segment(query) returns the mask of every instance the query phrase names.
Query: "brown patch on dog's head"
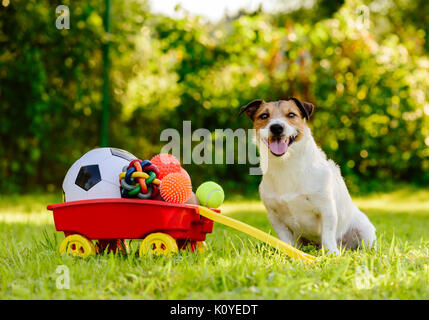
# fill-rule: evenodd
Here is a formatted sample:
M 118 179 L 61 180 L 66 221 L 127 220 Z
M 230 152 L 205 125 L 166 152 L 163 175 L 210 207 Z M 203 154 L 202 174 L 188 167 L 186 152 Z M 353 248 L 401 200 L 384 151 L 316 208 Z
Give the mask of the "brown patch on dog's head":
M 301 101 L 293 97 L 291 97 L 286 100 L 281 100 L 273 102 L 266 102 L 262 99 L 257 99 L 252 101 L 246 105 L 240 108 L 239 116 L 244 113 L 253 121 L 255 121 L 255 117 L 257 113 L 261 113 L 261 107 L 268 105 L 270 105 L 271 111 L 274 105 L 278 107 L 281 103 L 285 102 L 289 102 L 292 100 L 298 109 L 298 114 L 300 114 L 304 119 L 309 120 L 309 119 L 313 113 L 314 109 L 314 105 L 305 101 Z
M 277 105 L 276 107 L 276 102 L 269 102 L 265 103 L 265 101 L 258 109 L 255 113 L 253 119 L 254 128 L 258 130 L 259 129 L 265 128 L 273 116 L 278 114 L 279 112 Z
M 294 142 L 301 140 L 303 136 L 306 122 L 310 117 L 315 109 L 312 103 L 304 102 L 292 97 L 286 100 L 281 100 L 273 102 L 266 102 L 263 100 L 255 100 L 240 109 L 240 114 L 245 113 L 252 121 L 257 133 L 270 149 L 276 156 L 282 155 L 283 150 L 286 150 Z M 268 134 L 264 133 L 259 134 L 261 129 L 268 129 Z M 283 146 L 286 142 L 287 146 Z
M 239 115 L 245 112 L 248 117 L 253 121 L 255 129 L 259 129 L 264 128 L 271 119 L 275 117 L 284 117 L 286 121 L 287 121 L 293 125 L 298 125 L 303 127 L 305 125 L 305 121 L 309 119 L 314 110 L 314 105 L 310 103 L 301 101 L 293 97 L 286 100 L 281 100 L 273 102 L 266 102 L 261 99 L 254 100 L 240 109 Z
M 288 124 L 296 128 L 298 132 L 298 134 L 295 139 L 294 141 L 298 141 L 301 140 L 303 135 L 306 124 L 306 118 L 302 113 L 298 106 L 291 100 L 287 100 L 289 101 L 281 101 L 279 108 L 281 111 L 281 113 L 285 116 L 285 120 L 289 123 Z

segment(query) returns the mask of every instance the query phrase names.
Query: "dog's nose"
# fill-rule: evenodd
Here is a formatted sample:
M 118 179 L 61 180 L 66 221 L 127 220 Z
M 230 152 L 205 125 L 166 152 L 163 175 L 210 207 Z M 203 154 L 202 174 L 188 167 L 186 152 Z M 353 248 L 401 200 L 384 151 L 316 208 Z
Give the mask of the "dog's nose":
M 284 132 L 283 131 L 284 129 L 282 125 L 278 124 L 274 124 L 270 126 L 270 130 L 273 134 L 278 135 L 279 135 Z

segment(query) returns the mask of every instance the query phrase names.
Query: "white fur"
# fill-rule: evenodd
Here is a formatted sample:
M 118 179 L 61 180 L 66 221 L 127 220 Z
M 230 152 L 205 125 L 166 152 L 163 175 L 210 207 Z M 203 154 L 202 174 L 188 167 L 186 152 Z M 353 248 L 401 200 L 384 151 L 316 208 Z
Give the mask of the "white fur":
M 302 139 L 291 144 L 285 154 L 280 157 L 274 156 L 262 142 L 259 143 L 263 176 L 259 189 L 262 201 L 267 210 L 269 220 L 281 240 L 297 246 L 301 243 L 300 239 L 304 238 L 327 249 L 329 253 L 339 253 L 338 247 L 357 248 L 364 242 L 367 247 L 375 247 L 376 238 L 375 229 L 365 214 L 354 205 L 341 175 L 339 167 L 331 160 L 327 159 L 323 151 L 316 144 L 309 129 L 306 125 Z M 267 128 L 274 122 L 281 122 L 285 127 L 286 137 L 295 134 L 297 129 L 281 118 L 275 118 L 268 124 Z M 265 137 L 269 134 L 265 128 L 258 132 L 259 140 Z

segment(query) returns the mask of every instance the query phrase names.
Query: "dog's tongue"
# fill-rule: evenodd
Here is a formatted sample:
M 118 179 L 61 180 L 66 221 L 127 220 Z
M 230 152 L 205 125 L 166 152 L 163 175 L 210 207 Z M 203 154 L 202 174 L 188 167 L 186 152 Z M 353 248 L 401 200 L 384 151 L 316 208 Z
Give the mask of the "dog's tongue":
M 269 144 L 269 148 L 272 153 L 278 156 L 283 155 L 286 151 L 288 146 L 285 139 L 272 139 L 270 143 Z

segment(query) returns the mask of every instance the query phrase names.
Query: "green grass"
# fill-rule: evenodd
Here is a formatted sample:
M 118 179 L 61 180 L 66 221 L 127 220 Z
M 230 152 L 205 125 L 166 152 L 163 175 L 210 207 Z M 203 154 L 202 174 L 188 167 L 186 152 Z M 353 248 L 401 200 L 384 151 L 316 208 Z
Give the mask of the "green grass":
M 367 213 L 378 230 L 378 251 L 347 251 L 338 257 L 327 257 L 310 246 L 305 250 L 320 257 L 315 266 L 308 266 L 292 260 L 255 240 L 231 229 L 216 224 L 213 233 L 207 236 L 208 252 L 201 255 L 188 252 L 182 252 L 170 258 L 123 256 L 108 254 L 82 259 L 60 256 L 56 250 L 64 236 L 55 231 L 51 213 L 46 210 L 46 204 L 62 201 L 58 195 L 0 196 L 0 299 L 429 299 L 429 237 L 429 191 L 406 188 L 394 192 L 355 198 L 355 202 Z M 223 213 L 266 231 L 273 232 L 260 202 L 236 200 L 223 205 Z M 61 290 L 56 288 L 57 268 L 62 264 L 70 269 L 70 290 Z M 136 240 L 132 244 L 133 251 L 137 249 L 138 244 Z

